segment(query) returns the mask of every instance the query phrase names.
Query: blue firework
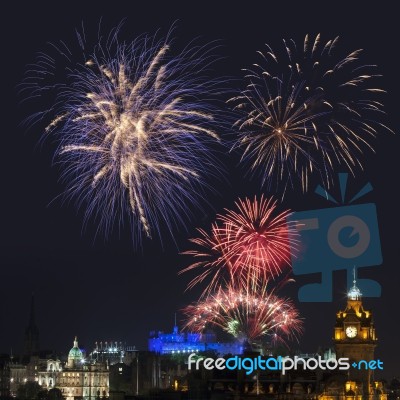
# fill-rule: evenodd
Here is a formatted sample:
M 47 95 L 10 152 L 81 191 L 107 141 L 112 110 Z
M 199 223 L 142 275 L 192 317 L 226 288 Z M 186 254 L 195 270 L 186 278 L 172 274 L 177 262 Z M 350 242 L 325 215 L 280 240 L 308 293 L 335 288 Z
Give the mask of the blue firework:
M 64 44 L 56 47 L 59 58 L 69 61 L 63 82 L 50 85 L 43 83 L 50 75 L 53 80 L 60 67 L 54 58 L 42 54 L 33 70 L 36 79 L 27 80 L 33 96 L 54 91 L 56 100 L 48 110 L 34 115 L 37 120 L 53 115 L 46 128 L 46 134 L 55 136 L 59 142 L 57 153 L 61 162 L 67 187 L 66 195 L 76 199 L 79 206 L 85 206 L 87 217 L 95 217 L 106 233 L 116 224 L 131 222 L 135 241 L 140 244 L 143 234 L 151 238 L 163 223 L 171 233 L 177 225 L 186 223 L 192 206 L 200 206 L 206 177 L 217 174 L 220 168 L 213 155 L 214 143 L 219 141 L 216 106 L 209 103 L 221 88 L 221 83 L 209 78 L 208 68 L 215 60 L 210 47 L 188 46 L 177 56 L 172 55 L 170 35 L 163 39 L 143 35 L 130 43 L 118 41 L 118 28 L 105 40 L 100 40 L 91 52 L 87 52 L 83 35 L 78 36 L 84 56 L 83 62 L 74 63 L 74 56 Z

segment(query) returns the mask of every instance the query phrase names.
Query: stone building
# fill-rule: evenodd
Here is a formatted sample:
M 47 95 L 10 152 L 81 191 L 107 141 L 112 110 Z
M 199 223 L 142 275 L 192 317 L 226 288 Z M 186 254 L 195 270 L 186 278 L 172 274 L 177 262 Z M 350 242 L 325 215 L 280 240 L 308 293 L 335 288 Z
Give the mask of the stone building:
M 64 366 L 60 360 L 47 359 L 45 368 L 38 367 L 36 381 L 44 388 L 48 390 L 55 388 L 60 389 L 63 395 L 66 400 L 82 399 L 82 400 L 102 398 L 107 398 L 109 395 L 109 366 L 105 363 L 90 361 L 85 359 L 82 351 L 79 347 L 77 338 L 75 338 L 73 346 L 69 352 L 67 361 Z

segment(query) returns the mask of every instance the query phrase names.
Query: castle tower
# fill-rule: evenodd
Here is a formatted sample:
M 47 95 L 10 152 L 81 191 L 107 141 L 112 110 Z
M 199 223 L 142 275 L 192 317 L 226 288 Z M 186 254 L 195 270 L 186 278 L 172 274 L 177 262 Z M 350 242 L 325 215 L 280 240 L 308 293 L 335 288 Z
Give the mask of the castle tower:
M 350 364 L 364 360 L 369 361 L 374 359 L 374 353 L 377 340 L 373 321 L 372 312 L 365 310 L 362 304 L 362 294 L 356 284 L 356 280 L 354 275 L 353 285 L 350 289 L 347 295 L 347 304 L 345 309 L 337 313 L 334 331 L 334 340 L 337 358 L 346 357 L 350 358 Z M 362 385 L 362 392 L 363 398 L 367 398 L 371 393 L 371 371 L 364 368 L 358 369 L 354 368 L 350 368 L 349 373 L 349 380 L 354 381 Z
M 34 295 L 32 294 L 31 300 L 30 313 L 29 322 L 27 327 L 25 331 L 24 346 L 24 355 L 30 356 L 35 353 L 39 352 L 39 331 L 36 325 L 35 318 L 35 308 Z

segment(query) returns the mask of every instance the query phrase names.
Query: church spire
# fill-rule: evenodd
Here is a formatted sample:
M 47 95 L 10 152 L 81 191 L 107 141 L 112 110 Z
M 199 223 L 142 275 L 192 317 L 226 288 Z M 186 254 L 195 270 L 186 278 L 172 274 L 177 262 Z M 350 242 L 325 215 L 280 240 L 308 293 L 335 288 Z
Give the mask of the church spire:
M 34 294 L 32 291 L 31 300 L 30 309 L 29 326 L 35 326 L 35 301 Z
M 35 301 L 34 294 L 33 292 L 31 298 L 30 309 L 29 320 L 28 325 L 25 331 L 25 355 L 31 355 L 39 351 L 39 332 L 35 320 Z
M 356 270 L 354 266 L 353 269 L 353 285 L 348 292 L 347 296 L 349 300 L 361 300 L 362 293 L 361 292 L 359 288 L 357 287 L 356 282 Z

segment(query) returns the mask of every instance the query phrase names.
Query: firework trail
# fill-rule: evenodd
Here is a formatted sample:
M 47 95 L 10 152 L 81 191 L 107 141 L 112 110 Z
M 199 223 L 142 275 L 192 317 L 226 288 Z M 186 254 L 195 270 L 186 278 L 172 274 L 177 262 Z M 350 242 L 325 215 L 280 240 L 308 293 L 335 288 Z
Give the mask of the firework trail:
M 276 278 L 290 270 L 291 256 L 291 251 L 297 247 L 298 242 L 296 238 L 298 234 L 295 223 L 287 222 L 287 217 L 292 213 L 288 210 L 278 213 L 276 200 L 266 198 L 262 195 L 260 199 L 254 198 L 254 200 L 246 199 L 237 201 L 235 210 L 225 210 L 224 214 L 218 216 L 209 233 L 201 229 L 197 230 L 201 236 L 190 240 L 196 248 L 182 253 L 194 257 L 194 263 L 179 272 L 201 271 L 188 285 L 189 289 L 196 285 L 206 281 L 206 286 L 203 292 L 204 297 L 227 283 L 239 288 L 248 288 L 255 287 L 259 284 Z
M 67 195 L 76 198 L 78 205 L 86 207 L 86 218 L 94 216 L 107 234 L 116 222 L 121 226 L 126 220 L 131 221 L 134 241 L 140 243 L 143 235 L 150 237 L 155 233 L 159 234 L 160 225 L 164 225 L 171 232 L 186 221 L 190 214 L 190 206 L 200 206 L 205 185 L 202 177 L 218 175 L 219 166 L 212 154 L 212 146 L 220 140 L 216 131 L 218 123 L 208 100 L 213 99 L 218 91 L 219 83 L 208 78 L 208 68 L 215 60 L 211 53 L 213 49 L 193 45 L 186 48 L 177 56 L 172 56 L 170 49 L 172 42 L 169 37 L 157 41 L 155 37 L 143 36 L 130 43 L 118 42 L 118 28 L 110 34 L 104 44 L 100 41 L 88 55 L 83 37 L 78 35 L 79 41 L 84 52 L 84 63 L 73 63 L 74 56 L 62 43 L 58 49 L 60 54 L 74 66 L 67 68 L 66 82 L 47 87 L 42 81 L 46 75 L 54 75 L 60 68 L 51 57 L 42 55 L 34 69 L 37 79 L 28 81 L 34 97 L 53 89 L 57 97 L 53 107 L 45 112 L 35 115 L 33 119 L 45 119 L 49 114 L 54 116 L 46 129 L 47 134 L 53 134 L 59 141 L 58 155 L 64 168 L 64 177 L 68 185 Z
M 295 187 L 300 180 L 302 189 L 306 191 L 312 174 L 316 172 L 327 186 L 332 181 L 332 171 L 335 165 L 345 166 L 353 175 L 356 169 L 363 168 L 361 158 L 364 151 L 369 149 L 373 151 L 372 140 L 380 130 L 389 130 L 381 121 L 384 115 L 383 106 L 379 98 L 384 91 L 376 86 L 380 75 L 375 72 L 376 65 L 366 65 L 361 62 L 361 50 L 356 50 L 343 57 L 337 54 L 336 48 L 338 37 L 323 44 L 319 34 L 313 39 L 307 35 L 302 45 L 297 45 L 293 40 L 285 41 L 282 51 L 275 52 L 267 45 L 266 52 L 258 52 L 261 58 L 261 64 L 254 64 L 252 69 L 245 70 L 248 84 L 241 94 L 229 100 L 242 117 L 234 124 L 239 130 L 239 136 L 233 148 L 240 148 L 242 152 L 242 161 L 248 162 L 253 173 L 258 171 L 262 177 L 263 184 L 277 187 L 282 183 L 285 189 L 289 186 Z
M 202 332 L 208 327 L 212 327 L 222 329 L 241 341 L 254 342 L 267 339 L 273 344 L 281 343 L 286 345 L 289 340 L 297 339 L 303 331 L 303 323 L 296 308 L 290 300 L 278 297 L 273 292 L 268 293 L 265 286 L 252 290 L 237 289 L 230 286 L 225 289 L 220 288 L 215 294 L 188 306 L 183 310 L 186 320 L 185 328 L 195 332 Z

